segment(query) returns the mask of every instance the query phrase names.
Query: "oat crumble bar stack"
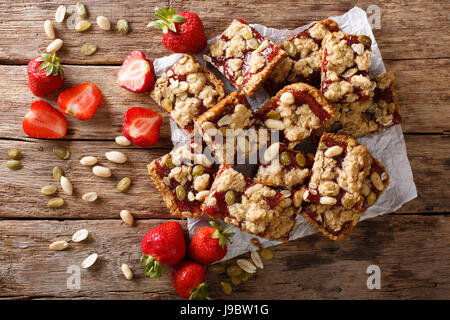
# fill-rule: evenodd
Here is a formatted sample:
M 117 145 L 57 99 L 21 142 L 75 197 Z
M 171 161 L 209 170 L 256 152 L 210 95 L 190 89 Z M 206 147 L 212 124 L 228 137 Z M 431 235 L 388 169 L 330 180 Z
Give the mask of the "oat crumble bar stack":
M 231 165 L 236 164 L 241 155 L 243 160 L 251 154 L 255 154 L 258 149 L 258 143 L 257 141 L 260 136 L 264 136 L 267 141 L 267 131 L 264 135 L 259 126 L 245 94 L 235 91 L 222 100 L 213 107 L 194 120 L 196 130 L 202 135 L 203 139 L 221 164 L 226 164 Z
M 295 218 L 299 208 L 294 207 L 289 194 L 277 191 L 272 188 L 256 182 L 226 165 L 222 165 L 219 170 L 209 193 L 202 206 L 203 213 L 208 215 L 214 219 L 220 219 L 226 222 L 234 224 L 242 230 L 261 237 L 288 241 L 290 231 L 295 227 Z
M 287 53 L 267 38 L 262 36 L 242 19 L 238 19 L 233 21 L 217 41 L 209 47 L 209 53 L 203 57 L 209 62 L 230 80 L 234 86 L 242 90 L 249 96 L 253 95 L 268 77 L 274 68 L 287 54 Z
M 366 102 L 338 103 L 334 104 L 337 110 L 332 123 L 327 131 L 336 132 L 340 134 L 347 134 L 356 137 L 375 133 L 384 129 L 401 123 L 401 117 L 399 111 L 399 106 L 394 85 L 395 81 L 395 72 L 389 72 L 376 77 L 372 80 L 376 85 L 372 99 Z
M 289 84 L 301 82 L 309 84 L 320 89 L 320 76 L 322 60 L 321 57 L 321 43 L 327 32 L 338 32 L 340 29 L 335 21 L 329 19 L 317 22 L 309 28 L 283 42 L 280 46 L 289 54 L 275 68 L 266 82 L 266 86 L 269 92 L 273 95 L 285 86 Z
M 297 83 L 286 86 L 264 104 L 257 112 L 256 116 L 269 130 L 278 130 L 280 134 L 280 141 L 293 148 L 303 140 L 309 136 L 313 130 L 318 129 L 323 126 L 331 119 L 336 109 L 328 103 L 319 90 L 307 84 L 301 83 Z
M 373 205 L 389 185 L 389 177 L 386 170 L 380 162 L 370 155 L 371 161 L 371 165 L 368 177 L 367 176 L 362 188 L 362 194 L 363 200 L 362 207 L 360 211 L 343 207 L 311 203 L 303 203 L 301 214 L 304 218 L 326 236 L 333 240 L 340 240 L 348 234 L 359 221 L 361 216 L 366 212 L 369 207 Z
M 221 99 L 225 96 L 222 81 L 218 80 L 216 76 L 199 63 L 194 56 L 186 54 L 182 57 L 171 67 L 157 79 L 155 86 L 150 95 L 165 112 L 169 113 L 171 117 L 177 124 L 182 129 L 191 136 L 194 136 L 193 123 L 193 119 L 201 114 L 213 106 Z
M 206 155 L 202 153 L 202 146 L 193 140 L 192 141 L 175 149 L 169 153 L 153 161 L 148 166 L 148 171 L 158 189 L 162 194 L 164 200 L 172 215 L 181 218 L 199 217 L 202 213 L 200 207 L 209 192 L 210 187 L 214 179 L 217 169 Z
M 340 32 L 329 33 L 325 36 L 322 42 L 322 56 L 321 87 L 325 98 L 332 102 L 343 102 L 368 101 L 372 93 L 374 88 L 369 76 L 369 70 L 371 63 L 371 39 L 364 35 L 355 35 L 347 34 Z

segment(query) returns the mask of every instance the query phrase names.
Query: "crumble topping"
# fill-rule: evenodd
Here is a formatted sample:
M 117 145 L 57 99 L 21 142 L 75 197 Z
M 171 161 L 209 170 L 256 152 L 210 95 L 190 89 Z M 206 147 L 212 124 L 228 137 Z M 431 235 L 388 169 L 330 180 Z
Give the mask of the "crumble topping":
M 169 113 L 179 127 L 193 134 L 193 119 L 217 103 L 224 95 L 223 84 L 211 72 L 207 70 L 191 55 L 183 55 L 173 66 L 160 76 L 156 82 L 155 87 L 150 94 L 162 109 Z

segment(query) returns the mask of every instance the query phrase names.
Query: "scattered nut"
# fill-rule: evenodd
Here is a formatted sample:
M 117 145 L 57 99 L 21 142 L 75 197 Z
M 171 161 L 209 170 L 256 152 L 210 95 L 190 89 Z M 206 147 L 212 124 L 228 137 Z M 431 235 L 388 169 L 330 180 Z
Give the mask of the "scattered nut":
M 63 190 L 67 195 L 72 195 L 73 193 L 73 189 L 72 185 L 66 176 L 61 176 L 60 183 Z
M 122 19 L 117 22 L 117 28 L 118 32 L 125 35 L 126 34 L 129 32 L 129 26 L 127 21 Z
M 46 49 L 48 53 L 52 53 L 56 52 L 61 48 L 63 44 L 63 40 L 59 39 L 57 39 L 50 43 Z
M 120 216 L 124 223 L 125 223 L 130 226 L 132 226 L 134 222 L 134 219 L 132 214 L 127 210 L 121 210 L 120 212 Z
M 96 20 L 97 23 L 99 27 L 103 30 L 110 30 L 110 23 L 109 19 L 104 16 L 98 16 Z
M 243 281 L 239 278 L 241 277 L 238 277 L 232 276 L 231 279 L 232 284 L 236 286 L 240 284 Z
M 10 160 L 6 162 L 6 165 L 9 169 L 14 170 L 18 170 L 22 168 L 22 163 L 20 161 L 16 160 Z
M 86 201 L 91 202 L 95 201 L 98 197 L 98 194 L 95 192 L 89 192 L 85 194 L 82 197 L 82 199 Z
M 332 205 L 336 204 L 337 200 L 336 198 L 328 196 L 324 196 L 320 198 L 320 204 L 328 205 Z
M 232 289 L 231 285 L 227 282 L 221 281 L 220 284 L 221 285 L 221 289 L 224 293 L 228 295 L 232 293 Z
M 10 159 L 15 160 L 19 160 L 23 157 L 22 156 L 21 152 L 17 149 L 12 149 L 8 151 L 8 155 Z
M 53 153 L 59 158 L 63 160 L 65 160 L 69 158 L 70 157 L 70 153 L 68 149 L 67 149 L 63 147 L 57 146 L 53 148 Z
M 86 156 L 81 159 L 80 160 L 80 164 L 81 164 L 85 166 L 91 166 L 97 163 L 98 161 L 98 159 L 96 157 L 92 156 Z
M 254 264 L 249 261 L 245 259 L 237 259 L 237 261 L 236 262 L 239 267 L 246 272 L 250 273 L 254 273 L 256 272 L 256 268 Z
M 62 198 L 56 197 L 57 198 L 53 198 L 48 201 L 47 206 L 51 208 L 59 208 L 63 206 L 64 204 L 64 200 Z
M 379 174 L 377 172 L 373 171 L 370 176 L 371 181 L 374 186 L 378 191 L 382 191 L 384 189 L 384 185 Z
M 55 13 L 55 21 L 59 23 L 63 22 L 66 14 L 66 7 L 64 5 L 60 5 L 57 9 Z
M 125 137 L 123 136 L 119 136 L 115 138 L 115 142 L 120 145 L 125 146 L 129 146 L 131 143 L 132 142 Z
M 89 56 L 93 54 L 97 51 L 98 47 L 95 43 L 85 43 L 81 48 L 81 53 L 84 55 Z
M 59 182 L 61 178 L 64 174 L 64 172 L 62 168 L 58 166 L 55 166 L 53 169 L 52 174 L 54 179 Z
M 105 153 L 105 157 L 110 161 L 115 163 L 122 164 L 126 162 L 127 160 L 127 159 L 126 155 L 121 152 L 117 151 L 110 151 L 112 152 L 107 152 Z
M 221 274 L 225 272 L 225 269 L 223 265 L 219 264 L 214 264 L 209 266 L 208 267 L 208 271 L 212 271 L 210 272 L 217 274 Z
M 260 253 L 261 257 L 266 260 L 269 260 L 273 258 L 273 254 L 272 250 L 268 248 L 265 248 L 260 251 Z
M 120 192 L 126 192 L 129 188 L 131 184 L 131 178 L 127 177 L 125 177 L 118 182 L 117 186 L 117 190 Z
M 327 149 L 324 153 L 325 156 L 330 158 L 341 154 L 343 152 L 343 148 L 339 146 L 335 145 Z
M 251 258 L 256 267 L 263 269 L 264 268 L 263 263 L 259 254 L 258 251 L 251 251 Z
M 122 272 L 127 280 L 132 280 L 133 278 L 133 273 L 129 266 L 126 264 L 122 264 L 121 267 Z
M 279 152 L 280 143 L 277 142 L 272 144 L 265 150 L 264 155 L 264 160 L 267 162 L 269 162 L 275 158 L 276 158 Z
M 235 265 L 230 265 L 232 266 L 228 266 L 226 271 L 229 276 L 239 276 L 242 272 L 243 271 L 239 266 Z
M 83 32 L 87 30 L 91 27 L 91 23 L 90 22 L 86 20 L 81 20 L 83 21 L 78 22 L 75 27 L 75 31 L 79 32 Z
M 86 269 L 87 268 L 91 267 L 96 261 L 98 257 L 98 254 L 96 253 L 94 253 L 90 255 L 81 263 L 82 267 Z
M 80 242 L 84 240 L 88 237 L 89 233 L 87 229 L 83 229 L 79 230 L 72 235 L 72 241 L 75 242 Z
M 68 242 L 64 241 L 58 241 L 51 243 L 49 247 L 51 250 L 60 251 L 66 249 L 68 246 L 69 245 Z
M 77 2 L 76 5 L 76 9 L 78 14 L 81 18 L 85 18 L 89 15 L 87 15 L 87 10 L 85 6 L 82 2 Z
M 55 39 L 55 33 L 54 29 L 53 24 L 50 20 L 46 20 L 44 24 L 44 30 L 47 37 L 51 39 Z
M 279 130 L 284 130 L 285 128 L 285 126 L 281 120 L 276 120 L 268 118 L 264 123 L 268 129 Z
M 41 193 L 48 196 L 55 194 L 57 192 L 57 188 L 56 186 L 48 185 L 46 186 L 45 186 L 41 189 Z
M 111 175 L 111 170 L 109 168 L 101 166 L 94 166 L 92 170 L 93 173 L 98 176 L 103 177 L 110 177 Z

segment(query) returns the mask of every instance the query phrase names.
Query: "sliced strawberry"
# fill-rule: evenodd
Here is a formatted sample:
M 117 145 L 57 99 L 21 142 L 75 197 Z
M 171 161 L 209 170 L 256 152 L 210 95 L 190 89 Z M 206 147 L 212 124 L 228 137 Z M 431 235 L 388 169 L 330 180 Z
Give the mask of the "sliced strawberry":
M 60 108 L 63 113 L 68 115 L 72 115 L 81 120 L 87 120 L 92 118 L 96 112 L 98 108 L 101 103 L 103 97 L 101 91 L 95 84 L 87 82 L 78 85 L 71 88 L 65 89 L 59 96 L 57 102 Z
M 125 115 L 122 129 L 124 136 L 130 140 L 136 145 L 142 147 L 147 147 L 155 144 L 158 140 L 160 131 L 160 127 L 162 123 L 162 116 L 154 111 L 153 110 L 137 107 L 135 107 L 128 110 Z
M 63 114 L 46 102 L 40 100 L 31 104 L 30 111 L 25 116 L 23 120 L 23 130 L 29 137 L 40 138 L 55 139 L 62 138 L 66 134 L 67 128 L 67 121 Z
M 125 60 L 119 71 L 117 79 L 117 83 L 122 87 L 130 91 L 139 93 L 149 91 L 153 87 L 154 83 L 154 68 L 152 63 L 146 59 L 144 54 L 140 51 L 136 50 L 130 53 Z

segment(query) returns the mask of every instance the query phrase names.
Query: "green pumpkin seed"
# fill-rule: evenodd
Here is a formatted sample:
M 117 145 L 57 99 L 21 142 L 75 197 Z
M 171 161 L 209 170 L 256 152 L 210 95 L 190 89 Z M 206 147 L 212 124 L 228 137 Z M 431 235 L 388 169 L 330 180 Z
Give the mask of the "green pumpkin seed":
M 97 46 L 95 43 L 85 43 L 81 48 L 81 53 L 84 55 L 89 56 L 95 53 L 96 52 L 98 47 Z
M 298 153 L 296 156 L 296 161 L 298 165 L 303 167 L 304 165 L 305 167 L 306 161 L 305 157 L 302 153 Z
M 63 160 L 65 160 L 69 158 L 70 157 L 70 153 L 68 149 L 67 149 L 63 147 L 57 146 L 53 148 L 53 153 L 59 158 Z
M 371 192 L 367 197 L 367 202 L 368 206 L 372 206 L 376 201 L 376 194 L 373 192 Z
M 244 39 L 248 40 L 252 38 L 253 38 L 253 33 L 251 32 L 245 32 L 243 35 Z
M 118 32 L 125 35 L 126 34 L 129 32 L 129 26 L 127 21 L 122 19 L 117 22 L 117 28 Z
M 232 284 L 236 286 L 240 284 L 243 281 L 239 278 L 241 277 L 238 277 L 232 276 L 231 279 Z
M 318 146 L 318 149 L 321 150 L 327 149 L 327 145 L 323 142 L 320 142 Z
M 86 8 L 84 4 L 80 2 L 77 2 L 76 4 L 76 8 L 78 15 L 82 18 L 86 18 L 87 16 L 87 12 Z
M 58 208 L 63 206 L 64 204 L 64 200 L 61 198 L 56 197 L 49 200 L 47 206 L 51 208 Z
M 118 182 L 117 186 L 117 190 L 121 192 L 123 192 L 127 191 L 131 184 L 131 178 L 127 177 L 125 177 Z
M 360 35 L 359 38 L 359 42 L 363 44 L 366 47 L 370 47 L 372 42 L 370 38 L 370 37 L 364 35 Z
M 203 174 L 204 170 L 203 166 L 201 165 L 198 165 L 194 166 L 194 167 L 192 171 L 192 175 L 195 176 L 199 176 Z
M 172 158 L 168 157 L 167 157 L 164 163 L 167 168 L 172 169 L 176 166 L 173 163 Z
M 268 260 L 272 259 L 273 258 L 273 254 L 272 250 L 268 248 L 265 248 L 260 251 L 260 255 L 263 259 Z
M 286 166 L 291 164 L 291 159 L 290 154 L 286 151 L 285 151 L 281 153 L 280 158 L 280 162 L 284 165 Z
M 252 274 L 248 273 L 244 271 L 244 273 L 243 271 L 239 277 L 241 281 L 248 281 L 250 278 Z
M 75 27 L 75 31 L 79 32 L 83 32 L 87 30 L 91 27 L 91 23 L 90 22 L 86 20 L 81 20 L 83 21 L 78 22 Z
M 48 185 L 49 186 L 45 186 L 41 189 L 41 193 L 49 196 L 55 194 L 57 192 L 57 188 L 56 186 Z
M 283 45 L 285 51 L 291 56 L 295 56 L 297 53 L 297 49 L 295 45 L 295 44 L 289 41 L 285 41 Z
M 161 101 L 161 105 L 167 112 L 171 112 L 173 109 L 173 103 L 169 100 L 171 99 L 166 98 Z
M 227 282 L 222 281 L 220 282 L 221 290 L 227 295 L 228 295 L 232 293 L 232 289 L 231 285 Z
M 240 275 L 243 271 L 239 266 L 235 265 L 232 265 L 227 267 L 227 274 L 230 276 L 240 276 Z
M 213 264 L 208 267 L 208 270 L 212 272 L 213 273 L 217 274 L 221 274 L 225 272 L 225 267 L 223 265 L 219 264 Z
M 176 193 L 178 200 L 182 201 L 184 200 L 186 196 L 186 192 L 185 189 L 182 185 L 178 185 L 176 188 Z
M 395 112 L 396 108 L 396 106 L 394 102 L 390 102 L 392 103 L 389 103 L 388 107 L 388 111 L 391 115 L 392 114 Z
M 267 113 L 267 117 L 271 119 L 278 120 L 282 117 L 280 115 L 277 111 L 273 110 L 271 110 Z
M 9 169 L 14 170 L 18 170 L 22 168 L 22 165 L 20 161 L 16 160 L 11 160 L 7 161 L 6 165 Z
M 59 182 L 61 178 L 64 174 L 64 172 L 62 168 L 58 166 L 55 166 L 53 169 L 52 174 L 54 179 Z
M 20 151 L 16 149 L 12 149 L 8 151 L 8 155 L 10 159 L 15 160 L 20 160 L 22 157 L 22 155 Z
M 225 200 L 228 205 L 232 205 L 234 204 L 236 199 L 236 195 L 234 191 L 232 190 L 230 190 L 226 192 L 225 196 Z

